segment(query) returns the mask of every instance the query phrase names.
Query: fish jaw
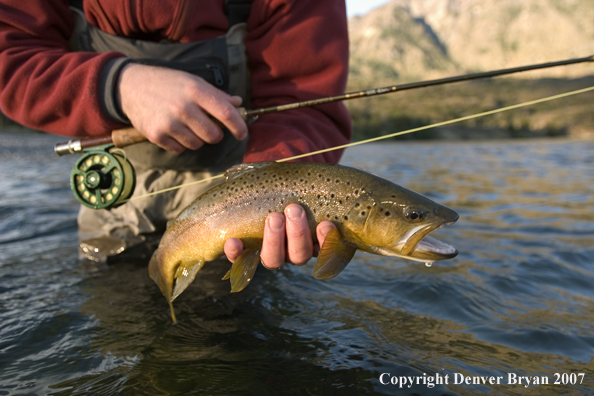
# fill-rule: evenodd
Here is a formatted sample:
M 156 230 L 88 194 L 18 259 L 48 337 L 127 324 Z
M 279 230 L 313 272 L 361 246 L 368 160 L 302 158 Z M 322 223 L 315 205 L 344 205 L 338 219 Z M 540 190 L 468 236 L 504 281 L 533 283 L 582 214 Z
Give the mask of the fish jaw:
M 439 224 L 420 225 L 409 230 L 397 243 L 392 246 L 384 247 L 378 247 L 376 253 L 387 256 L 398 257 L 409 260 L 428 263 L 432 263 L 439 260 L 451 259 L 458 255 L 458 251 L 452 246 L 427 235 L 443 226 L 455 223 L 456 220 L 444 222 Z

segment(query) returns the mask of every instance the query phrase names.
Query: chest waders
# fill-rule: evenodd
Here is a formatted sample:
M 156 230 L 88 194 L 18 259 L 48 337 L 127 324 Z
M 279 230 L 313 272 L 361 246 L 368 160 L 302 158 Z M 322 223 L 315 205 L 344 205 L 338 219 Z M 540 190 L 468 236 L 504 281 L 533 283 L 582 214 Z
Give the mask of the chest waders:
M 225 36 L 193 43 L 157 42 L 130 39 L 108 34 L 88 24 L 83 13 L 74 7 L 75 27 L 70 43 L 72 50 L 100 52 L 117 51 L 129 57 L 113 60 L 117 62 L 132 62 L 181 70 L 201 77 L 214 86 L 230 94 L 243 97 L 243 106 L 249 106 L 250 82 L 244 39 L 247 32 L 246 20 L 249 15 L 250 1 L 226 1 L 226 8 L 230 28 Z M 134 259 L 145 259 L 152 253 L 167 223 L 199 195 L 220 181 L 214 181 L 191 186 L 150 197 L 131 201 L 115 208 L 96 210 L 81 205 L 78 217 L 81 256 L 96 261 L 103 261 L 133 247 Z M 174 186 L 197 181 L 222 172 L 231 166 L 241 162 L 246 149 L 247 139 L 239 142 L 223 127 L 224 139 L 215 145 L 205 145 L 198 150 L 187 150 L 180 154 L 171 153 L 147 142 L 124 148 L 125 156 L 133 165 L 136 176 L 136 184 L 132 197 Z M 105 92 L 106 106 L 116 106 L 108 99 L 113 97 L 113 93 Z M 106 75 L 107 87 L 113 86 L 114 76 Z

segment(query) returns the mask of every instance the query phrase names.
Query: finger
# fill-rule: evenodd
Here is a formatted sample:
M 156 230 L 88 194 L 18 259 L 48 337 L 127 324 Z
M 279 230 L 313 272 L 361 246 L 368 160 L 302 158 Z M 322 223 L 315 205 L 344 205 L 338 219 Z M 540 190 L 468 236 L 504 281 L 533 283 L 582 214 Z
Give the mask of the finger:
M 275 269 L 280 268 L 285 261 L 285 218 L 282 213 L 274 212 L 268 215 L 265 225 L 262 249 L 260 254 L 263 265 L 270 269 Z
M 236 238 L 230 238 L 225 241 L 224 248 L 224 252 L 228 259 L 232 263 L 240 256 L 243 251 L 243 246 L 242 241 Z
M 240 96 L 234 95 L 229 98 L 229 102 L 236 108 L 241 106 L 243 100 L 242 99 Z
M 319 223 L 316 229 L 316 232 L 319 245 L 321 247 L 328 232 L 332 229 L 337 229 L 336 225 L 333 223 L 329 221 L 324 221 L 320 223 Z
M 299 204 L 290 204 L 285 209 L 285 213 L 287 220 L 286 228 L 287 240 L 287 247 L 288 261 L 295 264 L 300 265 L 304 264 L 312 257 L 313 251 L 313 245 L 311 233 L 304 209 Z
M 175 139 L 166 134 L 156 133 L 155 134 L 147 133 L 145 135 L 149 141 L 166 150 L 174 152 L 179 154 L 179 153 L 183 152 L 186 148 Z M 141 130 L 137 128 L 139 131 Z
M 197 134 L 187 126 L 180 123 L 180 125 L 170 129 L 166 133 L 179 144 L 185 148 L 192 150 L 197 150 L 203 146 L 207 141 Z
M 192 104 L 184 113 L 180 114 L 182 120 L 193 135 L 200 139 L 200 140 L 209 144 L 216 144 L 222 140 L 224 136 L 220 126 L 216 124 L 216 120 L 211 119 L 199 106 Z
M 237 96 L 231 96 L 207 83 L 204 83 L 208 86 L 200 93 L 204 96 L 198 100 L 197 104 L 209 114 L 223 125 L 228 128 L 232 135 L 239 140 L 246 139 L 248 132 L 247 125 L 236 108 L 241 104 L 241 98 Z

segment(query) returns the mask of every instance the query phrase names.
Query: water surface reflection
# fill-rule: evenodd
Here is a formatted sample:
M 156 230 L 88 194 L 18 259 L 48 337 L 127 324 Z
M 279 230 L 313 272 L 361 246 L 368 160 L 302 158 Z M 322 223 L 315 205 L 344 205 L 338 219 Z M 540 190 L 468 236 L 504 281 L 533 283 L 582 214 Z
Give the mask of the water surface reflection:
M 50 150 L 57 137 L 1 134 L 0 143 L 0 277 L 0 394 L 42 394 L 65 395 L 94 394 L 152 395 L 175 394 L 244 395 L 256 392 L 263 395 L 378 394 L 469 395 L 479 393 L 510 394 L 594 394 L 593 280 L 594 259 L 594 143 L 550 140 L 465 143 L 397 143 L 361 146 L 348 151 L 342 163 L 361 167 L 426 195 L 460 212 L 460 222 L 438 231 L 438 238 L 459 248 L 459 257 L 431 266 L 360 253 L 340 276 L 324 283 L 311 278 L 312 264 L 271 272 L 260 269 L 248 289 L 230 296 L 228 284 L 219 280 L 229 267 L 224 261 L 208 265 L 176 303 L 179 325 L 172 325 L 164 298 L 147 276 L 145 263 L 124 263 L 111 267 L 78 263 L 76 251 L 76 204 L 68 189 L 69 160 L 56 160 Z M 582 385 L 499 386 L 469 385 L 416 386 L 401 389 L 378 381 L 381 373 L 418 377 L 439 375 L 505 376 L 509 373 L 554 378 L 554 373 L 586 373 Z

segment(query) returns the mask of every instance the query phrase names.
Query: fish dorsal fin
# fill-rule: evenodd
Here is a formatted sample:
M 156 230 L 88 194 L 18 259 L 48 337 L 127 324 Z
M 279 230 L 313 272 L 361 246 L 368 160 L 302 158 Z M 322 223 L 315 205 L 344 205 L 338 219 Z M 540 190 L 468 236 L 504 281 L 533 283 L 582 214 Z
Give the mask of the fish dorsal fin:
M 197 274 L 203 266 L 205 262 L 204 260 L 197 260 L 199 261 L 187 264 L 180 264 L 177 269 L 174 276 L 174 280 L 175 282 L 172 291 L 172 295 L 170 301 L 171 302 L 178 296 L 192 283 L 195 278 Z
M 231 285 L 231 293 L 238 292 L 244 289 L 252 280 L 257 267 L 260 261 L 260 249 L 251 249 L 249 248 L 244 250 L 240 256 L 235 260 L 230 271 L 225 276 L 222 280 L 230 279 Z
M 255 163 L 247 163 L 234 165 L 225 172 L 225 180 L 228 181 L 233 179 L 247 172 L 266 167 L 274 163 L 275 162 L 257 162 Z
M 356 251 L 356 247 L 343 239 L 339 231 L 335 229 L 331 229 L 326 236 L 317 258 L 316 264 L 313 271 L 314 278 L 321 280 L 328 280 L 333 278 L 343 271 L 354 255 Z

